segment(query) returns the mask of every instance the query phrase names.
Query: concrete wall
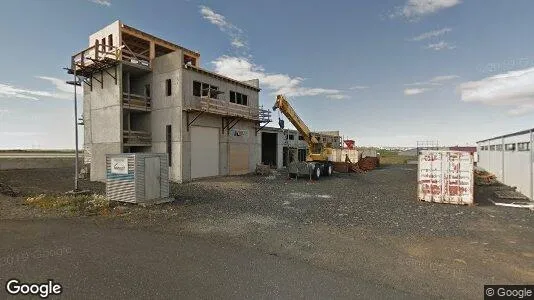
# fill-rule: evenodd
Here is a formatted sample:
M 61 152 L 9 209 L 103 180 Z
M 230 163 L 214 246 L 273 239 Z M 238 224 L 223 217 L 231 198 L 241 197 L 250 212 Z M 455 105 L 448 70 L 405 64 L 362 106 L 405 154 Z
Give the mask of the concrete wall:
M 283 163 L 283 148 L 286 147 L 298 149 L 307 149 L 307 143 L 302 140 L 298 140 L 298 132 L 295 130 L 283 130 L 278 128 L 266 127 L 260 131 L 256 139 L 258 145 L 257 146 L 259 149 L 256 163 L 261 163 L 262 152 L 261 151 L 261 132 L 277 133 L 277 150 L 276 152 L 277 160 L 276 164 L 278 169 L 284 168 Z M 298 160 L 298 151 L 294 151 L 294 154 L 292 151 L 293 158 L 295 161 Z M 294 136 L 294 140 L 289 140 L 288 136 L 291 134 Z
M 226 81 L 204 74 L 198 72 L 191 69 L 184 69 L 184 81 L 183 85 L 184 101 L 185 105 L 193 99 L 197 100 L 197 96 L 193 96 L 193 81 L 197 81 L 213 85 L 218 87 L 218 90 L 224 93 L 217 96 L 222 101 L 229 101 L 230 97 L 230 91 L 232 91 L 247 95 L 248 106 L 256 108 L 259 106 L 259 93 L 254 90 L 250 89 L 234 83 Z
M 232 175 L 253 172 L 256 164 L 260 159 L 258 148 L 259 145 L 255 131 L 255 125 L 252 121 L 240 120 L 229 133 L 226 129 L 223 134 L 222 128 L 223 116 L 205 113 L 195 120 L 191 126 L 199 126 L 217 128 L 219 131 L 219 175 Z M 187 105 L 188 101 L 199 101 L 199 97 L 193 96 L 193 81 L 197 81 L 216 86 L 224 93 L 218 96 L 219 101 L 229 101 L 230 90 L 247 95 L 248 99 L 248 106 L 257 108 L 259 103 L 258 92 L 242 87 L 237 84 L 228 82 L 217 78 L 188 69 L 183 69 L 183 93 L 184 105 Z M 184 112 L 182 119 L 182 160 L 183 164 L 182 175 L 182 181 L 187 181 L 191 180 L 191 138 L 190 131 L 187 130 L 187 112 Z M 232 171 L 236 164 L 230 165 L 232 161 L 235 163 L 239 152 L 248 154 L 248 156 L 240 159 L 248 159 L 248 171 Z M 196 112 L 190 112 L 190 122 L 198 113 Z M 236 137 L 236 133 L 241 134 Z
M 182 71 L 182 51 L 177 51 L 158 57 L 153 60 L 153 67 L 151 88 L 152 104 L 151 120 L 152 142 L 152 151 L 156 153 L 167 153 L 166 130 L 166 126 L 171 124 L 172 136 L 172 158 L 171 156 L 172 165 L 169 169 L 169 180 L 177 182 L 182 182 L 182 169 L 183 165 L 182 160 L 182 101 L 183 89 L 182 84 L 183 80 Z M 171 78 L 171 96 L 166 96 L 166 80 Z
M 84 126 L 84 147 L 90 156 L 91 164 L 91 180 L 96 181 L 104 181 L 106 177 L 105 170 L 105 154 L 121 153 L 122 137 L 122 127 L 121 92 L 122 79 L 117 77 L 117 82 L 108 74 L 104 72 L 103 79 L 103 86 L 98 82 L 93 79 L 92 90 L 88 85 L 84 85 L 84 109 L 83 113 L 85 125 Z M 122 74 L 120 65 L 117 65 L 118 70 L 117 74 Z
M 533 175 L 534 161 L 532 143 L 529 151 L 519 151 L 516 143 L 531 142 L 531 133 L 526 133 L 518 135 L 495 139 L 483 142 L 477 144 L 478 161 L 477 165 L 491 173 L 495 174 L 498 180 L 505 184 L 516 187 L 519 192 L 533 199 L 534 176 Z M 516 144 L 516 150 L 507 152 L 505 144 Z M 489 150 L 492 145 L 502 145 L 502 151 L 493 150 Z M 488 150 L 482 150 L 482 146 L 487 146 Z
M 89 41 L 89 46 L 93 46 L 95 44 L 95 40 L 98 39 L 100 44 L 102 42 L 100 42 L 102 38 L 106 38 L 106 45 L 108 45 L 108 37 L 111 33 L 113 36 L 113 45 L 111 45 L 117 47 L 121 44 L 120 35 L 120 21 L 117 20 L 111 24 L 105 27 L 91 35 L 90 34 Z

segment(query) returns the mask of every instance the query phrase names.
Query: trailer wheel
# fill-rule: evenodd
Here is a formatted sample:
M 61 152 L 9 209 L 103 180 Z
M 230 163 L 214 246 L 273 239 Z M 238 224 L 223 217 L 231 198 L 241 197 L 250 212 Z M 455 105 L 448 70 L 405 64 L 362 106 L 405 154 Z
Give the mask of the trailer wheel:
M 333 168 L 332 164 L 328 163 L 326 166 L 325 173 L 326 176 L 331 176 L 333 172 Z
M 316 164 L 313 171 L 313 179 L 318 180 L 319 180 L 319 179 L 321 175 L 321 169 L 319 165 L 317 164 Z

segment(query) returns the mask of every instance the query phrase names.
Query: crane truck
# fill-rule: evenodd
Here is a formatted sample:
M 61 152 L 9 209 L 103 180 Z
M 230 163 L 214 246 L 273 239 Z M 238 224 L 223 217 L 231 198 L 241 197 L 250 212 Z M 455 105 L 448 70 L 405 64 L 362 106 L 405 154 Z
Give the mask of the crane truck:
M 330 144 L 324 145 L 317 137 L 313 135 L 308 127 L 300 118 L 296 112 L 283 95 L 277 95 L 273 110 L 279 109 L 293 125 L 302 136 L 307 145 L 306 161 L 304 162 L 294 161 L 288 164 L 288 169 L 290 177 L 297 177 L 301 174 L 306 174 L 316 180 L 317 180 L 322 176 L 329 176 L 333 173 L 332 154 L 332 148 Z M 280 124 L 283 128 L 283 123 L 281 120 Z

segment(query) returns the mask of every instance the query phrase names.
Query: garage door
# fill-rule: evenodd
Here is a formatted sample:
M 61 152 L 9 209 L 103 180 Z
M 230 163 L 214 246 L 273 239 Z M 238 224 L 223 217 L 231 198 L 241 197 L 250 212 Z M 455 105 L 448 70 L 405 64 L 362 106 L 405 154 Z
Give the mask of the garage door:
M 191 179 L 219 175 L 219 129 L 206 127 L 197 127 L 193 126 L 191 129 Z

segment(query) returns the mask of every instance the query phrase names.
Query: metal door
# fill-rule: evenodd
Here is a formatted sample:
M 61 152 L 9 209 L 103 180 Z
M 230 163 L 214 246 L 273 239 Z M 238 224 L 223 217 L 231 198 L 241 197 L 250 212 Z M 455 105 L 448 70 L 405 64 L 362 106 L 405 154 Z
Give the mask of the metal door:
M 145 165 L 145 199 L 150 200 L 157 199 L 161 197 L 161 188 L 160 165 L 160 157 L 148 157 L 144 159 Z
M 219 175 L 219 133 L 220 129 L 216 128 L 192 126 L 190 130 L 191 134 L 191 178 L 199 178 Z

